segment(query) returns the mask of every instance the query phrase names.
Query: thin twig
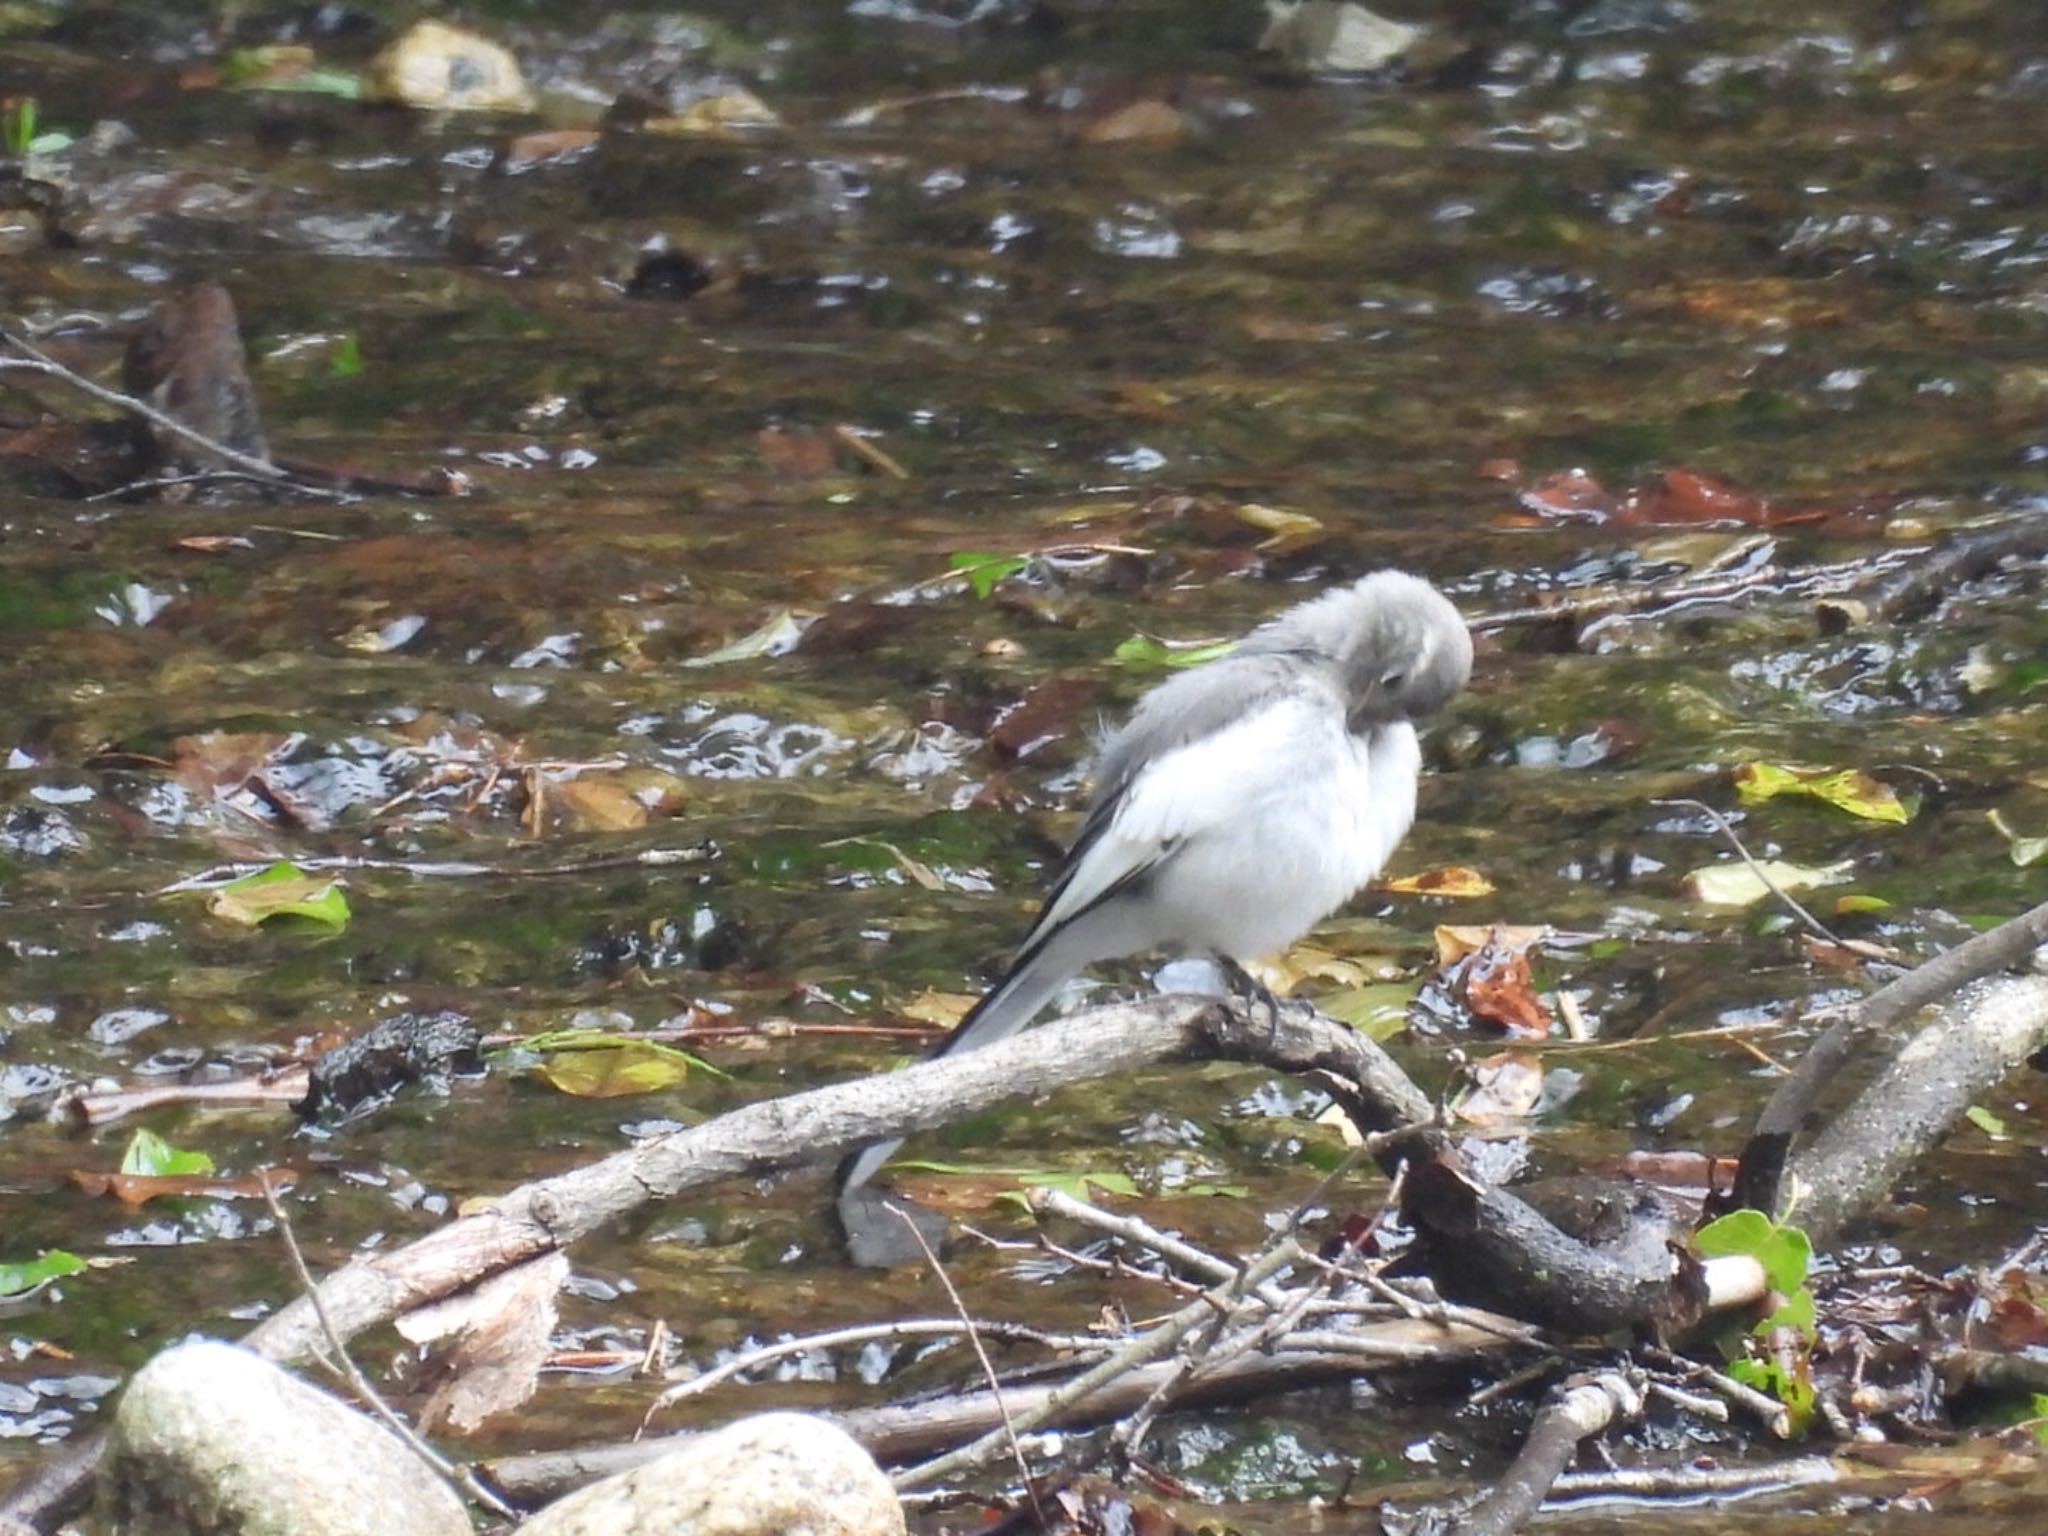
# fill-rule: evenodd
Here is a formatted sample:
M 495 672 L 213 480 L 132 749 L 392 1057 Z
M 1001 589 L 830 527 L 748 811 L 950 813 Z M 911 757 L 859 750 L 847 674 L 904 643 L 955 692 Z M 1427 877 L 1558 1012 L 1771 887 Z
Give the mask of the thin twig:
M 364 1405 L 390 1429 L 408 1449 L 462 1497 L 467 1497 L 502 1519 L 517 1520 L 521 1513 L 482 1485 L 472 1472 L 443 1457 L 384 1401 L 353 1360 L 327 1314 L 316 1281 L 297 1242 L 295 1230 L 272 1185 L 269 1170 L 260 1170 L 256 1177 L 264 1199 L 276 1223 L 304 1295 L 310 1300 L 333 1357 L 325 1362 L 346 1379 Z
M 702 861 L 712 855 L 704 845 L 690 847 L 646 850 L 634 853 L 532 868 L 494 866 L 470 861 L 417 861 L 342 855 L 293 860 L 298 868 L 309 873 L 335 871 L 388 871 L 433 878 L 532 878 L 577 875 L 612 869 L 638 867 L 665 867 Z M 215 865 L 156 890 L 153 895 L 160 896 L 210 890 L 269 868 L 274 861 L 235 861 Z
M 1026 1201 L 1034 1214 L 1055 1216 L 1093 1227 L 1129 1245 L 1147 1249 L 1212 1283 L 1229 1280 L 1238 1273 L 1236 1265 L 1159 1229 L 1139 1217 L 1107 1211 L 1058 1189 L 1042 1186 L 1029 1189 Z M 1273 1292 L 1275 1307 L 1279 1305 L 1278 1294 Z
M 1002 1421 L 1002 1428 L 1019 1471 L 1022 1485 L 1040 1529 L 1045 1529 L 1047 1524 L 1021 1443 L 1002 1390 L 1002 1385 L 983 1344 L 980 1333 L 946 1270 L 910 1211 L 890 1201 L 886 1207 L 904 1224 L 943 1288 L 965 1328 Z
M 1703 801 L 1689 798 L 1669 798 L 1649 801 L 1651 805 L 1694 808 L 1705 814 L 1770 894 L 1794 914 L 1814 934 L 1835 947 L 1847 949 L 1848 945 L 1793 896 L 1779 885 L 1752 855 L 1721 813 Z
M 306 484 L 271 461 L 241 451 L 209 437 L 145 401 L 107 387 L 63 365 L 25 339 L 0 328 L 0 342 L 23 354 L 21 359 L 0 359 L 0 370 L 33 372 L 60 380 L 101 403 L 125 411 L 212 454 L 254 478 L 324 499 L 347 500 L 345 493 Z
M 898 1472 L 891 1481 L 898 1490 L 922 1486 L 984 1462 L 991 1453 L 1003 1447 L 1011 1431 L 1021 1434 L 1058 1417 L 1112 1380 L 1167 1354 L 1191 1331 L 1208 1323 L 1237 1298 L 1299 1259 L 1299 1248 L 1290 1235 L 1283 1235 L 1232 1280 L 1205 1292 L 1157 1327 L 1143 1333 L 1084 1373 L 1047 1394 L 1031 1411 L 1017 1414 L 1013 1423 L 944 1455 Z
M 671 1385 L 656 1398 L 643 1417 L 639 1432 L 643 1436 L 656 1415 L 680 1400 L 702 1394 L 737 1377 L 793 1355 L 851 1345 L 923 1337 L 956 1337 L 969 1329 L 959 1320 L 934 1318 L 855 1326 L 787 1338 L 755 1348 Z M 1109 1348 L 1099 1337 L 1053 1334 L 1025 1325 L 982 1319 L 972 1325 L 989 1336 L 1038 1344 L 1050 1349 L 1098 1355 Z

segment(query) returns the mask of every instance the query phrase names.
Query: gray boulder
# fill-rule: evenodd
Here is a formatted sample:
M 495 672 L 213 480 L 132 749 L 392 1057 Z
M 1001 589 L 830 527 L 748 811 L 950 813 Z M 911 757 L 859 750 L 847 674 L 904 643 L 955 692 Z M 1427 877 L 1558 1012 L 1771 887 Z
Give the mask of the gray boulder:
M 572 1493 L 539 1512 L 520 1527 L 520 1536 L 904 1536 L 903 1511 L 886 1477 L 855 1440 L 827 1421 L 795 1413 L 770 1413 L 747 1418 L 697 1438 L 651 1462 Z
M 98 1473 L 95 1519 L 103 1536 L 469 1536 L 471 1527 L 461 1500 L 384 1426 L 247 1350 L 202 1340 L 161 1352 L 134 1376 L 119 1404 Z

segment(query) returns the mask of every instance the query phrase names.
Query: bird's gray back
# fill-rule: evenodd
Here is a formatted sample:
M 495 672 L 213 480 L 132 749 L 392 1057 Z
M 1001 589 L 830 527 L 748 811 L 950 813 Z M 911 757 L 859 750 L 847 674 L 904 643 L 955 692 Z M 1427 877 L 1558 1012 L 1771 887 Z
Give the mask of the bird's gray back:
M 1237 651 L 1172 678 L 1143 696 L 1127 723 L 1104 742 L 1096 763 L 1093 805 L 1099 808 L 1117 796 L 1150 763 L 1238 723 L 1267 704 L 1306 687 L 1331 686 L 1324 679 L 1330 664 L 1320 657 Z

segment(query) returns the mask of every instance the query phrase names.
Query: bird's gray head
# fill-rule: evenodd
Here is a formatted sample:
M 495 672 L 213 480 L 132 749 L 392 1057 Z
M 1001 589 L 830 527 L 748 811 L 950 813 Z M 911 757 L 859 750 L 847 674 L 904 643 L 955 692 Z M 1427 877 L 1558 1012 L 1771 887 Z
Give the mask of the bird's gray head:
M 1454 606 L 1427 581 L 1404 572 L 1384 569 L 1310 600 L 1278 616 L 1248 639 L 1245 649 L 1310 652 L 1326 658 L 1336 667 L 1349 703 L 1348 714 L 1354 726 L 1434 715 L 1468 681 L 1472 659 L 1471 635 Z

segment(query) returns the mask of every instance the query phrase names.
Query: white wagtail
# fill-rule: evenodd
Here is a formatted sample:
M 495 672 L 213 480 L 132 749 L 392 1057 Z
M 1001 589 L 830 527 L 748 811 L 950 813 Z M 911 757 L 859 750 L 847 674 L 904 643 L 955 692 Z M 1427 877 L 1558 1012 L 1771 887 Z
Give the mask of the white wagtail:
M 1453 605 L 1424 579 L 1387 569 L 1305 601 L 1260 626 L 1224 656 L 1171 677 L 1142 697 L 1126 725 L 1102 744 L 1090 809 L 1042 910 L 1007 972 L 938 1047 L 935 1056 L 990 1045 L 1020 1030 L 1070 977 L 1093 962 L 1160 949 L 1209 952 L 1233 965 L 1284 949 L 1376 876 L 1414 818 L 1420 757 L 1414 721 L 1437 712 L 1467 681 L 1473 656 L 1469 632 Z M 842 1195 L 863 1185 L 902 1143 L 888 1140 L 859 1148 L 840 1165 Z

